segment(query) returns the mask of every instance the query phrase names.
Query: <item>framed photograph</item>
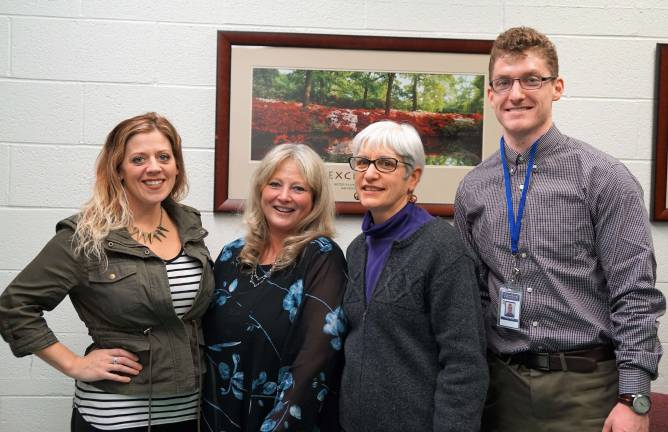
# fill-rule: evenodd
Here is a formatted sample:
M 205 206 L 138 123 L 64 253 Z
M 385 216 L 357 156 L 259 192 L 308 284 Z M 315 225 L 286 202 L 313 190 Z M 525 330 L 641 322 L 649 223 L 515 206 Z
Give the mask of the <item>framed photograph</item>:
M 657 44 L 658 74 L 656 121 L 656 130 L 654 154 L 655 154 L 655 161 L 653 185 L 653 220 L 659 220 L 668 221 L 668 178 L 667 174 L 668 168 L 668 44 Z
M 411 123 L 420 133 L 425 149 L 427 164 L 416 192 L 419 204 L 435 215 L 451 216 L 456 188 L 465 174 L 497 149 L 502 131 L 486 98 L 490 41 L 276 33 L 236 32 L 219 31 L 218 36 L 215 186 L 214 211 L 238 212 L 242 210 L 254 171 L 260 160 L 273 146 L 291 142 L 308 144 L 324 159 L 333 186 L 339 214 L 361 214 L 364 209 L 354 199 L 354 177 L 347 160 L 352 155 L 350 145 L 355 134 L 371 123 L 385 119 Z

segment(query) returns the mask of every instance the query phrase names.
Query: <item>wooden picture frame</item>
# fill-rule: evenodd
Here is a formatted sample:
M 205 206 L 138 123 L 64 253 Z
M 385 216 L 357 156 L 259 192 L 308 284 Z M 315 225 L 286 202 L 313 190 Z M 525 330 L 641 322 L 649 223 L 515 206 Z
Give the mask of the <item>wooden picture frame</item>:
M 657 44 L 657 86 L 656 129 L 654 151 L 655 167 L 654 165 L 653 188 L 652 219 L 656 221 L 668 221 L 668 178 L 667 174 L 668 170 L 668 44 Z
M 251 178 L 260 157 L 251 153 L 262 154 L 262 145 L 252 141 L 266 131 L 258 131 L 259 110 L 257 101 L 268 101 L 253 95 L 259 85 L 256 77 L 261 73 L 285 76 L 310 73 L 326 73 L 331 77 L 361 73 L 405 77 L 420 74 L 432 79 L 447 79 L 470 84 L 471 100 L 478 104 L 479 114 L 429 113 L 446 121 L 451 126 L 448 132 L 479 128 L 480 132 L 469 132 L 470 136 L 480 136 L 475 158 L 459 158 L 456 163 L 470 165 L 456 166 L 449 165 L 450 160 L 437 152 L 431 160 L 440 161 L 433 165 L 428 162 L 420 185 L 416 191 L 420 205 L 435 215 L 452 216 L 454 195 L 460 179 L 477 163 L 465 160 L 482 160 L 496 150 L 501 131 L 486 96 L 488 77 L 487 69 L 492 41 L 482 40 L 439 39 L 337 35 L 219 31 L 218 36 L 216 95 L 216 122 L 214 212 L 241 212 Z M 335 192 L 337 213 L 342 214 L 361 214 L 365 210 L 353 198 L 354 189 L 352 172 L 345 161 L 347 157 L 344 152 L 336 155 L 335 161 L 325 160 Z M 279 114 L 279 104 L 296 104 L 303 109 L 315 109 L 304 100 L 299 102 L 269 100 L 269 109 L 263 115 Z M 369 109 L 337 108 L 330 109 L 345 110 L 360 121 L 356 125 L 370 121 L 365 115 Z M 273 136 L 273 142 L 283 139 L 309 144 L 308 137 L 287 133 Z M 403 118 L 409 114 L 385 107 L 391 117 Z M 424 111 L 414 110 L 412 116 L 425 116 Z M 358 131 L 348 127 L 349 139 Z M 482 81 L 482 101 L 478 94 Z M 388 93 L 394 88 L 389 80 Z M 333 135 L 324 139 L 336 140 Z

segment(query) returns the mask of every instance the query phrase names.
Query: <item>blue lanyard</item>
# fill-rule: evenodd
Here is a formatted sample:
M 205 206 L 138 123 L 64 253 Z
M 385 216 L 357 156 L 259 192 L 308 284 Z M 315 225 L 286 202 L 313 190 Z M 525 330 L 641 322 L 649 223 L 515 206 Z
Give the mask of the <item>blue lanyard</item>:
M 523 215 L 526 198 L 532 172 L 534 159 L 537 149 L 538 140 L 534 142 L 530 150 L 528 164 L 517 214 L 517 218 L 515 218 L 513 205 L 511 185 L 510 175 L 505 150 L 505 140 L 501 136 L 500 145 L 500 155 L 503 168 L 506 200 L 508 215 L 508 222 L 511 241 L 511 251 L 514 256 L 518 253 L 518 246 L 521 228 L 521 222 Z

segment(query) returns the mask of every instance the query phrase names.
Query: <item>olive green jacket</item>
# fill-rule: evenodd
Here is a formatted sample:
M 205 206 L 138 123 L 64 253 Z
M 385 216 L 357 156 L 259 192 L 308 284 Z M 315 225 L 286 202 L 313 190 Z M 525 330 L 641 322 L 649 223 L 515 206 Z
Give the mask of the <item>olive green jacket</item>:
M 79 316 L 84 322 L 93 341 L 86 351 L 101 348 L 123 348 L 138 355 L 144 369 L 127 384 L 104 380 L 90 384 L 109 392 L 132 395 L 145 394 L 179 394 L 198 390 L 200 374 L 203 370 L 201 348 L 203 340 L 199 323 L 210 302 L 214 284 L 211 258 L 203 240 L 208 233 L 202 228 L 199 211 L 166 199 L 162 205 L 178 226 L 181 242 L 186 254 L 200 261 L 203 266 L 202 280 L 192 308 L 181 318 L 177 317 L 173 306 L 164 262 L 146 247 L 133 240 L 126 229 L 113 230 L 104 241 L 108 264 L 85 259 L 80 254 L 75 256 L 72 240 L 77 221 L 77 214 L 56 224 L 56 234 L 29 265 L 11 282 L 0 297 L 0 332 L 15 356 L 23 356 L 36 352 L 57 342 L 56 337 L 43 318 L 43 310 L 52 311 L 68 294 Z

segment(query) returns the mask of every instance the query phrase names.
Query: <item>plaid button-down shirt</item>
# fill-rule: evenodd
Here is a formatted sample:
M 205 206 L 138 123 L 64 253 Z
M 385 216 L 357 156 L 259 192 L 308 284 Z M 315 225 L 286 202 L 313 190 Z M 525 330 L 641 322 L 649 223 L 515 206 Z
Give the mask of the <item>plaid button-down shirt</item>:
M 619 393 L 649 393 L 651 379 L 655 378 L 662 350 L 657 335 L 657 318 L 665 311 L 665 298 L 655 286 L 655 261 L 648 218 L 639 184 L 622 163 L 585 143 L 563 135 L 554 125 L 539 141 L 526 201 L 520 236 L 518 259 L 512 256 L 502 167 L 499 150 L 469 173 L 459 185 L 455 202 L 455 222 L 462 236 L 478 258 L 482 300 L 490 348 L 498 353 L 509 354 L 525 351 L 556 352 L 584 349 L 599 344 L 610 344 L 615 347 L 619 376 Z M 516 262 L 521 270 L 518 286 L 523 292 L 519 331 L 498 327 L 499 288 L 505 285 Z M 506 146 L 506 156 L 510 170 L 514 208 L 517 210 L 527 167 L 528 151 L 521 155 Z

